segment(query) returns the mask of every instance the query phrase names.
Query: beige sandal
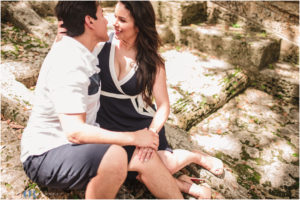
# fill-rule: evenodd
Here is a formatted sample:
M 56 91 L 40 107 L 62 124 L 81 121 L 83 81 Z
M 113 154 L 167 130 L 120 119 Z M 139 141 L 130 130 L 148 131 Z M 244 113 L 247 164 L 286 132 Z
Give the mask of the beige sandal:
M 197 153 L 201 155 L 201 163 L 200 165 L 216 176 L 222 176 L 224 173 L 224 169 L 223 162 L 219 159 L 215 157 L 209 155 L 199 150 L 194 150 L 191 152 Z
M 191 186 L 189 189 L 188 194 L 193 196 L 199 199 L 211 199 L 209 198 L 216 199 L 225 199 L 220 193 L 212 189 L 211 188 L 207 183 L 203 183 L 199 185 L 198 185 L 193 182 L 193 178 L 195 177 L 190 177 L 186 175 L 182 175 L 177 179 L 192 185 Z M 202 180 L 204 179 L 199 179 Z

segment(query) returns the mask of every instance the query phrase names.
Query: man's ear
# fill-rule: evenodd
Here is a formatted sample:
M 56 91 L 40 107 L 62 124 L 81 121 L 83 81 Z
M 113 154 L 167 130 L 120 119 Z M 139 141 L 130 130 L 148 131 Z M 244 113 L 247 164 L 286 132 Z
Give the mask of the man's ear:
M 85 15 L 85 23 L 87 26 L 88 27 L 92 29 L 94 28 L 93 23 L 93 18 L 87 15 L 86 17 Z

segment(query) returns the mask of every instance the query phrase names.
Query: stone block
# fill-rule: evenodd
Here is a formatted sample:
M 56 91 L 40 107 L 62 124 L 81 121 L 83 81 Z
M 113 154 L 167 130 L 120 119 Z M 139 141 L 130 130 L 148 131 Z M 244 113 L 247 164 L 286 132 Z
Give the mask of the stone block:
M 175 40 L 175 36 L 171 30 L 170 30 L 168 26 L 164 25 L 157 25 L 156 27 L 161 40 L 164 43 L 173 43 Z
M 36 13 L 42 17 L 51 16 L 55 16 L 55 12 L 54 10 L 57 3 L 57 1 L 29 1 L 29 3 L 31 7 Z
M 265 69 L 261 71 L 257 74 L 255 82 L 253 83 L 254 87 L 260 90 L 264 91 L 277 97 L 287 102 L 298 104 L 299 102 L 299 66 L 295 66 L 292 64 L 282 62 L 273 63 L 268 65 Z
M 25 85 L 28 89 L 29 88 L 36 85 L 36 82 L 39 74 L 40 66 L 35 66 L 31 64 L 27 63 L 19 62 L 6 62 L 2 64 L 1 65 L 1 69 L 8 71 L 14 75 L 16 81 L 18 81 Z
M 169 122 L 185 130 L 188 130 L 220 107 L 224 105 L 227 101 L 246 87 L 248 83 L 248 76 L 240 69 L 236 69 L 231 65 L 221 60 L 206 57 L 200 58 L 188 52 L 180 52 L 173 50 L 162 53 L 162 54 L 166 61 L 166 67 L 168 88 L 171 107 L 171 113 L 169 117 Z
M 26 125 L 29 118 L 32 106 L 31 103 L 33 99 L 33 92 L 28 89 L 21 83 L 15 80 L 15 78 L 13 74 L 6 70 L 2 68 L 1 69 L 1 112 L 2 114 L 5 118 L 10 119 L 24 126 Z
M 14 25 L 23 29 L 28 32 L 33 34 L 39 38 L 40 39 L 44 41 L 52 43 L 53 42 L 56 35 L 56 33 L 57 27 L 43 19 L 33 10 L 28 2 L 21 1 L 21 2 L 14 3 L 10 3 L 7 7 L 8 20 L 14 24 Z
M 268 37 L 264 34 L 260 34 L 250 35 L 246 33 L 241 29 L 235 28 L 231 28 L 226 31 L 222 25 L 195 25 L 187 27 L 181 27 L 181 42 L 186 45 L 192 48 L 195 48 L 203 52 L 211 54 L 216 56 L 221 59 L 223 59 L 233 65 L 239 66 L 249 71 L 255 71 L 259 70 L 265 66 L 270 63 L 275 62 L 279 59 L 280 45 L 280 40 L 275 38 Z
M 164 2 L 153 3 L 157 18 L 157 21 L 164 24 L 168 26 L 174 34 L 175 36 L 175 40 L 178 41 L 180 36 L 179 27 L 181 26 L 200 23 L 206 21 L 207 16 L 206 11 L 206 2 L 196 1 L 181 2 L 169 1 L 171 2 L 166 1 Z

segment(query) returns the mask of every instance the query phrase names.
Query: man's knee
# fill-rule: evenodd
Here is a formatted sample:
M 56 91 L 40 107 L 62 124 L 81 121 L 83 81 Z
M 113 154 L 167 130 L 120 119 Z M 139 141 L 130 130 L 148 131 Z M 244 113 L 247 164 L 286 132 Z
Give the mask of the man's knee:
M 111 176 L 117 177 L 123 179 L 125 179 L 127 175 L 128 167 L 128 161 L 127 154 L 124 148 L 120 146 L 116 145 L 111 145 L 111 146 L 107 151 L 100 164 L 99 168 L 100 172 L 98 173 L 107 173 L 111 174 Z

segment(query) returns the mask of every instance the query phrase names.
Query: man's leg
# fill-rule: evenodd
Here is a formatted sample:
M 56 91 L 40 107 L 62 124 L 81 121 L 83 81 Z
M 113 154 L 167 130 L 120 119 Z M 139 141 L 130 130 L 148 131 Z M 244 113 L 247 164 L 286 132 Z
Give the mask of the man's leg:
M 97 175 L 91 179 L 87 186 L 85 196 L 88 199 L 111 199 L 115 198 L 118 191 L 125 180 L 127 175 L 127 167 L 128 163 L 126 151 L 120 146 L 115 145 L 111 145 L 111 146 L 107 151 L 102 159 L 98 169 Z
M 148 161 L 142 163 L 139 159 L 137 155 L 137 149 L 134 152 L 128 168 L 129 171 L 138 171 L 141 181 L 146 185 L 149 190 L 156 198 L 169 199 L 184 199 L 174 179 L 171 174 L 160 159 L 158 155 L 154 152 L 152 158 Z

